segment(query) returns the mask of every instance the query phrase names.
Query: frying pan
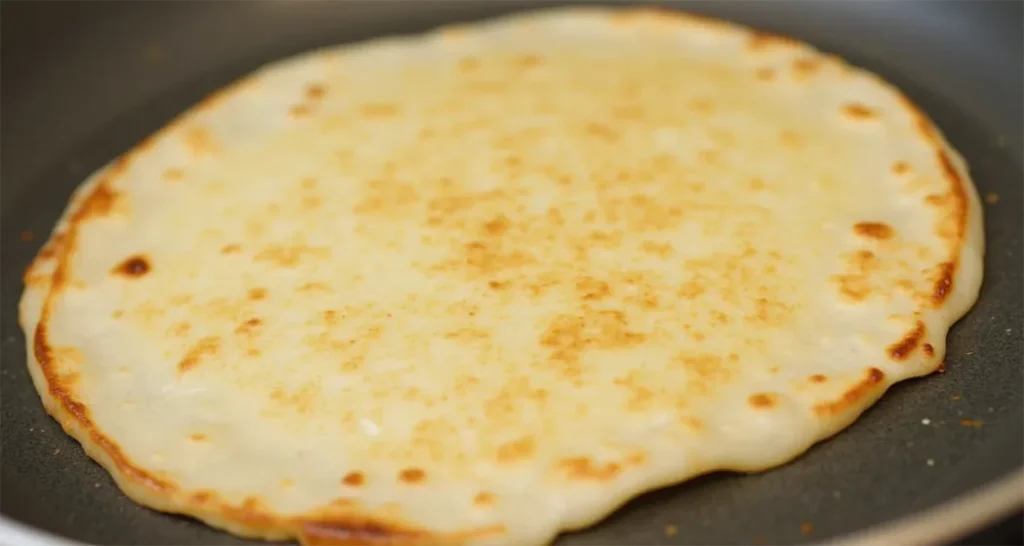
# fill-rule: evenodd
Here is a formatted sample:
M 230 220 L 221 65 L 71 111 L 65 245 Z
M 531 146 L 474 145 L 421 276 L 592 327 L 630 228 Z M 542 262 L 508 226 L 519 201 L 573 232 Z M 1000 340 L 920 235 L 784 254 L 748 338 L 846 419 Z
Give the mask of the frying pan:
M 800 543 L 839 540 L 896 543 L 953 541 L 1008 516 L 1003 528 L 965 540 L 1021 543 L 1019 511 L 1024 497 L 1024 421 L 1022 349 L 1022 115 L 1022 27 L 1024 4 L 1017 2 L 731 2 L 689 2 L 675 7 L 797 37 L 876 72 L 901 88 L 936 121 L 968 161 L 985 204 L 987 247 L 985 281 L 976 308 L 951 331 L 945 373 L 898 385 L 849 429 L 781 469 L 754 475 L 720 473 L 642 496 L 594 528 L 561 537 L 560 544 Z M 189 519 L 152 512 L 129 501 L 43 410 L 26 372 L 23 335 L 18 327 L 16 304 L 22 289 L 20 275 L 51 229 L 74 187 L 88 174 L 212 91 L 264 63 L 318 47 L 538 7 L 536 2 L 178 2 L 9 2 L 2 4 L 2 157 L 2 307 L 0 311 L 0 408 L 2 449 L 0 542 L 19 545 L 64 543 L 68 540 L 104 544 L 247 544 Z

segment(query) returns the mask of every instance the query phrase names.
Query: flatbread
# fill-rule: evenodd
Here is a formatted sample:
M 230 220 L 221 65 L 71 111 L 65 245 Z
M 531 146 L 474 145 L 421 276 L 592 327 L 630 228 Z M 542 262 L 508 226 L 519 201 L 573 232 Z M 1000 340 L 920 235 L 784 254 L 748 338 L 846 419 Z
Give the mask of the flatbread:
M 542 544 L 561 531 L 589 526 L 641 492 L 721 469 L 757 471 L 785 463 L 848 425 L 892 384 L 941 367 L 947 330 L 975 302 L 982 277 L 983 234 L 980 207 L 964 162 L 922 112 L 883 80 L 801 43 L 728 24 L 670 12 L 574 7 L 318 51 L 269 65 L 197 106 L 85 181 L 29 271 L 20 308 L 32 376 L 46 408 L 135 502 L 190 516 L 239 535 L 325 544 Z

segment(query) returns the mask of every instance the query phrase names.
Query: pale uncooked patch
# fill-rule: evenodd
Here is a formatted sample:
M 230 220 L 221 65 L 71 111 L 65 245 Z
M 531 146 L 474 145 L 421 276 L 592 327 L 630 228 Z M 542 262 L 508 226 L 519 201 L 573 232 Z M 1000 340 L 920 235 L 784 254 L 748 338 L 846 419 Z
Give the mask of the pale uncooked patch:
M 238 534 L 324 543 L 332 540 L 511 544 L 546 543 L 560 530 L 587 526 L 640 492 L 718 469 L 757 470 L 781 464 L 849 424 L 892 383 L 934 371 L 943 358 L 946 331 L 978 297 L 983 247 L 980 209 L 963 161 L 914 107 L 880 79 L 796 43 L 717 22 L 664 13 L 573 8 L 519 16 L 452 30 L 319 51 L 269 66 L 213 97 L 86 182 L 27 275 L 20 320 L 29 338 L 30 370 L 47 408 L 134 500 L 162 510 L 186 513 Z

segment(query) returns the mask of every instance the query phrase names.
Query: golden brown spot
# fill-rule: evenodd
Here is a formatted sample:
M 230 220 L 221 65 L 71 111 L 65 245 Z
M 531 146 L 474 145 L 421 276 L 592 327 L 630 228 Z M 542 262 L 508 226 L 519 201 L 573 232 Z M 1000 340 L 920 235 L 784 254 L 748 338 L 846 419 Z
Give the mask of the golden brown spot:
M 775 78 L 775 69 L 763 67 L 756 70 L 755 75 L 757 79 L 764 81 L 769 81 Z
M 503 214 L 499 214 L 498 216 L 484 224 L 485 231 L 489 234 L 496 236 L 501 235 L 508 231 L 512 223 Z
M 327 88 L 324 84 L 311 84 L 306 87 L 305 94 L 306 98 L 310 100 L 318 100 L 322 98 L 326 94 Z
M 299 521 L 299 543 L 314 546 L 339 545 L 380 545 L 453 544 L 462 544 L 481 541 L 485 537 L 506 533 L 506 526 L 498 524 L 475 528 L 455 533 L 441 534 L 378 518 L 371 518 L 358 515 L 358 512 L 348 510 L 341 515 L 325 516 L 323 518 Z M 357 506 L 357 502 L 349 499 L 338 499 L 331 504 L 349 509 Z
M 876 368 L 869 368 L 866 378 L 862 380 L 851 388 L 839 399 L 832 402 L 820 404 L 814 407 L 815 413 L 820 417 L 832 417 L 840 414 L 855 407 L 883 382 L 885 377 L 884 372 Z
M 337 324 L 337 312 L 334 310 L 326 310 L 322 312 L 322 316 L 324 321 L 328 326 Z
M 205 434 L 199 433 L 194 433 L 190 435 L 190 439 L 193 441 L 198 442 L 203 442 L 207 440 L 207 436 Z
M 714 107 L 714 103 L 712 99 L 704 97 L 701 97 L 690 100 L 688 104 L 689 108 L 697 112 L 706 113 L 712 111 Z
M 647 336 L 629 330 L 624 313 L 614 310 L 588 311 L 582 316 L 562 314 L 555 317 L 541 336 L 540 343 L 551 350 L 551 361 L 558 364 L 562 371 L 571 376 L 578 374 L 580 365 L 579 358 L 581 353 L 588 349 L 610 350 L 633 346 L 643 341 Z
M 613 479 L 621 472 L 621 468 L 619 464 L 612 462 L 607 463 L 603 465 L 595 465 L 593 461 L 588 457 L 577 457 L 565 458 L 558 461 L 558 469 L 565 473 L 567 478 L 571 480 L 580 480 L 609 481 Z
M 265 299 L 267 295 L 267 289 L 259 287 L 248 290 L 247 296 L 251 300 L 257 301 Z
M 922 349 L 926 356 L 930 357 L 934 356 L 935 353 L 934 348 L 930 343 L 925 343 L 922 345 Z
M 756 409 L 771 409 L 776 405 L 777 401 L 775 395 L 768 393 L 759 393 L 749 397 L 748 401 L 749 405 Z
M 408 484 L 416 484 L 425 480 L 427 474 L 422 469 L 416 468 L 408 468 L 402 470 L 399 475 L 399 480 Z
M 695 377 L 703 381 L 712 382 L 724 382 L 729 380 L 732 374 L 728 366 L 719 355 L 708 353 L 695 353 L 684 352 L 676 356 L 674 360 L 680 364 L 684 369 Z
M 303 293 L 310 292 L 330 292 L 330 288 L 327 284 L 320 282 L 308 282 L 299 286 L 296 290 Z
M 820 374 L 814 374 L 808 378 L 810 382 L 819 384 L 827 381 L 827 376 Z
M 576 288 L 582 300 L 591 301 L 600 300 L 611 295 L 611 290 L 610 285 L 606 282 L 588 277 L 582 277 L 576 280 Z
M 696 298 L 705 293 L 706 289 L 701 283 L 695 280 L 691 280 L 683 283 L 677 291 L 677 295 L 681 298 L 692 299 Z
M 309 195 L 302 198 L 302 208 L 307 211 L 318 209 L 321 204 L 321 201 L 319 197 L 313 195 Z
M 298 246 L 286 246 L 274 245 L 266 248 L 255 255 L 253 261 L 257 263 L 268 263 L 279 267 L 288 268 L 298 266 L 304 257 L 311 256 L 323 256 L 327 254 L 326 249 L 316 247 Z
M 645 411 L 653 400 L 654 396 L 654 392 L 646 387 L 625 383 L 628 387 L 631 393 L 631 397 L 626 404 L 627 411 Z M 618 381 L 615 384 L 625 384 Z
M 634 452 L 628 455 L 625 460 L 625 464 L 632 466 L 640 466 L 644 464 L 647 460 L 647 455 L 641 451 L 637 451 L 639 452 Z
M 802 148 L 804 144 L 804 141 L 800 134 L 791 130 L 786 129 L 779 132 L 779 140 L 785 147 L 796 150 Z M 754 179 L 757 183 L 751 183 L 751 187 L 758 190 L 764 188 L 764 182 L 759 179 Z
M 136 255 L 127 259 L 114 268 L 113 272 L 121 274 L 130 277 L 140 277 L 150 271 L 150 265 L 144 256 Z
M 596 122 L 588 122 L 585 126 L 586 131 L 589 135 L 594 136 L 609 142 L 616 141 L 618 138 L 618 133 L 612 128 L 602 123 Z
M 359 471 L 351 471 L 344 476 L 341 481 L 345 485 L 351 487 L 359 487 L 363 485 L 365 481 L 365 476 Z
M 220 347 L 221 340 L 216 337 L 205 337 L 198 341 L 197 344 L 187 351 L 185 355 L 179 362 L 177 366 L 179 374 L 183 374 L 193 369 L 198 366 L 202 358 L 207 355 L 213 355 L 217 353 Z
M 46 260 L 54 257 L 57 249 L 62 248 L 65 237 L 63 233 L 58 233 L 52 237 L 51 241 L 46 243 L 41 250 L 38 256 L 38 260 Z M 29 270 L 33 267 L 30 265 Z
M 185 143 L 191 153 L 198 156 L 216 153 L 219 149 L 209 131 L 201 127 L 193 126 L 185 131 L 184 136 Z
M 751 51 L 763 51 L 771 48 L 788 46 L 792 47 L 798 45 L 796 41 L 787 37 L 779 36 L 763 32 L 753 32 L 747 42 L 747 49 Z
M 541 63 L 541 59 L 538 55 L 532 54 L 528 54 L 520 56 L 516 60 L 516 64 L 521 67 L 526 68 L 537 66 Z
M 703 430 L 704 426 L 703 422 L 699 418 L 692 417 L 686 416 L 688 417 L 681 417 L 680 420 L 684 425 L 690 429 L 695 432 L 699 432 Z
M 915 328 L 906 334 L 899 342 L 895 343 L 888 348 L 888 352 L 891 357 L 897 360 L 905 360 L 908 356 L 914 352 L 926 333 L 926 329 L 925 324 L 921 321 L 917 321 Z
M 63 386 L 67 388 L 74 389 L 78 383 L 80 379 L 80 373 L 72 371 L 70 372 L 65 372 L 60 374 L 60 381 Z
M 910 165 L 904 161 L 896 161 L 892 166 L 892 171 L 894 174 L 901 175 L 909 173 L 910 169 Z
M 549 395 L 547 390 L 543 388 L 539 388 L 532 391 L 528 394 L 529 398 L 533 400 L 539 404 L 542 404 L 547 401 Z
M 530 457 L 535 452 L 535 440 L 531 437 L 525 437 L 518 440 L 507 442 L 498 447 L 497 456 L 498 463 L 513 463 Z
M 172 334 L 178 337 L 185 337 L 189 333 L 191 329 L 191 325 L 187 322 L 182 321 L 176 324 L 172 329 Z
M 110 169 L 110 177 L 102 182 L 101 185 L 106 185 L 125 173 L 132 160 L 134 153 L 130 152 L 117 157 Z M 147 137 L 140 146 L 140 148 L 147 147 L 151 142 Z
M 953 276 L 956 267 L 955 263 L 946 262 L 939 265 L 938 279 L 935 282 L 932 294 L 932 303 L 936 306 L 941 305 L 952 291 L 953 285 Z
M 480 60 L 475 58 L 469 57 L 459 59 L 458 64 L 458 69 L 463 72 L 470 72 L 474 71 L 479 68 L 480 64 Z
M 966 208 L 968 199 L 964 183 L 961 177 L 948 154 L 941 149 L 938 153 L 938 160 L 943 171 L 944 176 L 951 187 L 948 196 L 952 203 L 939 225 L 939 233 L 943 238 L 962 240 L 967 227 L 967 212 Z
M 717 310 L 710 310 L 709 315 L 713 321 L 717 324 L 722 325 L 728 325 L 730 322 L 730 318 L 727 314 Z
M 51 276 L 47 274 L 34 274 L 33 275 L 31 265 L 24 275 L 23 280 L 26 286 L 33 287 L 45 287 L 50 283 Z
M 221 506 L 221 510 L 229 520 L 240 520 L 250 525 L 264 526 L 271 525 L 273 520 L 268 514 L 269 511 L 267 506 L 260 497 L 254 496 L 250 496 L 243 499 L 240 505 L 235 505 L 227 504 L 222 501 Z
M 168 168 L 163 172 L 162 177 L 165 181 L 171 182 L 175 182 L 181 180 L 184 176 L 184 171 L 179 168 Z
M 814 58 L 802 58 L 794 60 L 792 67 L 794 71 L 801 76 L 807 76 L 811 75 L 819 70 L 821 66 L 821 60 Z
M 111 189 L 108 181 L 104 179 L 86 199 L 82 205 L 74 215 L 71 221 L 72 225 L 80 223 L 92 218 L 106 216 L 113 212 L 120 202 L 120 194 Z M 125 162 L 125 158 L 118 159 L 118 165 L 123 165 Z
M 247 335 L 252 333 L 253 330 L 261 325 L 262 321 L 258 318 L 251 318 L 236 328 L 235 333 L 239 334 L 243 334 Z
M 649 253 L 662 258 L 669 258 L 674 252 L 673 246 L 669 243 L 658 243 L 651 241 L 644 241 L 641 245 L 641 249 L 645 252 Z
M 461 261 L 457 259 L 439 264 L 438 268 L 448 269 L 452 267 L 469 267 L 473 274 L 492 276 L 500 272 L 503 273 L 522 266 L 536 262 L 532 256 L 521 250 L 514 250 L 502 253 L 500 241 L 493 241 L 489 244 L 481 241 L 473 241 L 463 245 L 464 257 Z
M 854 225 L 854 232 L 864 237 L 885 240 L 891 238 L 893 234 L 893 230 L 888 224 L 877 222 L 861 222 Z
M 990 205 L 994 205 L 998 203 L 999 199 L 999 195 L 994 192 L 987 192 L 984 199 L 986 203 Z
M 270 394 L 270 399 L 280 405 L 288 407 L 292 410 L 302 415 L 308 414 L 312 408 L 318 397 L 320 392 L 320 385 L 317 383 L 306 383 L 296 391 L 289 393 L 280 388 L 274 389 Z
M 311 106 L 304 104 L 293 105 L 289 110 L 289 114 L 293 117 L 299 118 L 308 115 L 311 111 Z
M 943 171 L 945 177 L 953 186 L 957 190 L 962 192 L 961 179 L 959 174 L 952 161 L 945 151 L 941 150 L 938 153 L 938 160 Z
M 560 227 L 564 225 L 564 217 L 561 211 L 556 208 L 550 208 L 547 212 L 547 218 L 551 225 L 555 226 Z
M 837 275 L 832 278 L 839 283 L 840 292 L 846 299 L 856 302 L 865 300 L 872 293 L 871 275 L 880 268 L 880 263 L 875 254 L 867 250 L 859 250 L 848 257 L 850 271 L 842 275 Z
M 914 112 L 916 119 L 915 125 L 924 137 L 935 143 L 935 128 L 929 120 L 923 114 Z
M 481 492 L 476 495 L 473 500 L 473 505 L 480 507 L 488 507 L 493 505 L 495 501 L 494 495 L 490 493 L 485 491 L 486 492 Z
M 201 505 L 209 502 L 213 500 L 214 494 L 208 491 L 198 491 L 191 496 L 192 500 L 196 503 Z
M 393 103 L 381 103 L 377 104 L 365 104 L 360 108 L 360 112 L 364 117 L 371 118 L 385 118 L 392 117 L 398 114 L 400 109 L 398 105 Z
M 235 243 L 231 243 L 223 246 L 220 251 L 223 254 L 231 254 L 240 252 L 241 248 L 239 244 Z
M 791 313 L 792 309 L 787 305 L 780 302 L 763 298 L 756 298 L 755 303 L 756 310 L 754 314 L 746 316 L 746 320 L 753 323 L 769 326 L 779 326 L 783 325 L 786 317 Z
M 843 111 L 847 117 L 854 119 L 861 120 L 871 119 L 877 116 L 876 112 L 867 106 L 857 103 L 849 103 L 843 106 Z

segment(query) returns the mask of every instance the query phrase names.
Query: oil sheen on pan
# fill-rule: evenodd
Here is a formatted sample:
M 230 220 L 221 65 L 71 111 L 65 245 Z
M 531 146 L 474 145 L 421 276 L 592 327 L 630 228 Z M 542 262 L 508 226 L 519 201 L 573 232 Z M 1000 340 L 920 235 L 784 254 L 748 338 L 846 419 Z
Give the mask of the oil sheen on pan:
M 930 373 L 942 365 L 947 330 L 975 302 L 982 277 L 983 232 L 977 195 L 961 157 L 917 108 L 881 79 L 793 40 L 672 12 L 571 8 L 517 15 L 483 23 L 317 51 L 269 65 L 207 99 L 84 181 L 26 276 L 19 317 L 29 340 L 30 372 L 46 408 L 133 500 L 158 510 L 186 514 L 237 535 L 320 544 L 545 544 L 561 531 L 590 526 L 635 495 L 716 470 L 758 471 L 782 464 L 850 424 L 893 383 Z

